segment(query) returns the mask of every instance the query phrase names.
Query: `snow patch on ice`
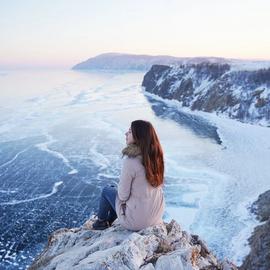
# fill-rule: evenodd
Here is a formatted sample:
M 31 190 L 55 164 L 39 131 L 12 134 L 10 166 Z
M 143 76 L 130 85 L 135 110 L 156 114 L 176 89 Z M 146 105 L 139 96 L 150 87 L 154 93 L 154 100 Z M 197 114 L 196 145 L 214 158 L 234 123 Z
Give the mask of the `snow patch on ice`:
M 8 202 L 0 203 L 0 205 L 13 205 L 29 202 L 38 200 L 50 197 L 51 196 L 57 192 L 59 188 L 59 186 L 63 184 L 63 181 L 58 181 L 60 182 L 56 182 L 53 187 L 52 191 L 48 194 L 42 194 L 36 197 L 23 200 L 12 200 Z
M 63 161 L 65 165 L 71 169 L 72 170 L 67 173 L 69 174 L 75 174 L 79 172 L 71 165 L 69 161 L 62 153 L 49 149 L 48 145 L 52 144 L 57 141 L 57 140 L 53 138 L 50 134 L 46 134 L 46 137 L 49 139 L 45 142 L 41 143 L 35 145 L 36 147 L 42 151 L 48 152 L 50 154 Z

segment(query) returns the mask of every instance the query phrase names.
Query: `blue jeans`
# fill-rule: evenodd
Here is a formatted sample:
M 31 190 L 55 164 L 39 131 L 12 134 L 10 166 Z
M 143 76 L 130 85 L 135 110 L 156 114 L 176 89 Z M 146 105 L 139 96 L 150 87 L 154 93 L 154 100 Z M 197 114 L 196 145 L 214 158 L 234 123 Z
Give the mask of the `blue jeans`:
M 99 207 L 98 216 L 99 219 L 104 220 L 111 222 L 113 222 L 117 217 L 116 211 L 115 208 L 115 203 L 116 199 L 117 191 L 116 187 L 114 185 L 110 185 L 103 188 L 101 195 Z

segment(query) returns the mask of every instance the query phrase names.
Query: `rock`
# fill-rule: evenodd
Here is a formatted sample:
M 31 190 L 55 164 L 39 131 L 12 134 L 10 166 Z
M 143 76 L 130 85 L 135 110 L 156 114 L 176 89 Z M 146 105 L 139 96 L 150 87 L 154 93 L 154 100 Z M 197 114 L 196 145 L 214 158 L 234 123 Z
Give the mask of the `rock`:
M 269 190 L 259 196 L 258 200 L 252 204 L 251 209 L 252 212 L 256 214 L 258 219 L 262 222 L 266 221 L 269 219 L 270 215 L 270 190 Z
M 140 268 L 142 270 L 155 270 L 155 268 L 152 263 L 148 263 L 150 264 L 145 265 Z
M 80 228 L 56 230 L 49 238 L 47 246 L 37 259 L 34 261 L 28 270 L 35 270 L 42 269 L 47 270 L 74 269 L 103 270 L 108 269 L 126 270 L 131 269 L 152 270 L 156 269 L 163 270 L 182 270 L 186 270 L 190 269 L 203 270 L 212 269 L 227 270 L 238 269 L 231 264 L 225 269 L 225 262 L 219 262 L 209 250 L 204 242 L 197 236 L 193 236 L 182 230 L 179 224 L 173 220 L 167 224 L 166 223 L 147 228 L 137 232 L 128 231 L 115 222 L 113 226 L 103 231 L 92 230 L 91 225 L 94 219 L 90 219 Z
M 251 211 L 256 214 L 259 220 L 264 223 L 256 227 L 252 235 L 249 239 L 249 244 L 251 249 L 249 254 L 245 259 L 240 269 L 243 270 L 270 270 L 270 190 L 260 195 L 257 201 L 253 203 L 251 207 Z
M 270 126 L 270 68 L 266 69 L 248 70 L 237 70 L 227 63 L 207 63 L 192 64 L 171 66 L 161 65 L 153 65 L 151 69 L 145 74 L 142 84 L 146 91 L 157 95 L 166 99 L 174 99 L 179 101 L 183 107 L 188 107 L 192 110 L 199 110 L 207 112 L 215 112 L 243 122 L 256 123 L 263 125 Z

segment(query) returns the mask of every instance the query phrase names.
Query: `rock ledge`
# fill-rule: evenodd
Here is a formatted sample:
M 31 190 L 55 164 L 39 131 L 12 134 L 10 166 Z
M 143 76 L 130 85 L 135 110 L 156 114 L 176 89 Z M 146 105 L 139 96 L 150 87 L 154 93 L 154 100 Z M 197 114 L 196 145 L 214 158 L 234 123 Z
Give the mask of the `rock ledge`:
M 233 264 L 227 261 L 220 262 L 208 249 L 205 243 L 196 235 L 191 235 L 181 229 L 179 224 L 173 220 L 169 223 L 162 224 L 147 228 L 137 232 L 132 232 L 125 229 L 116 223 L 111 227 L 103 231 L 91 230 L 91 224 L 94 220 L 90 218 L 81 228 L 65 229 L 61 229 L 54 232 L 49 238 L 47 246 L 37 259 L 33 263 L 28 270 L 46 269 L 49 270 L 71 269 L 104 270 L 128 270 L 132 269 L 153 270 L 177 270 L 233 270 L 238 269 Z

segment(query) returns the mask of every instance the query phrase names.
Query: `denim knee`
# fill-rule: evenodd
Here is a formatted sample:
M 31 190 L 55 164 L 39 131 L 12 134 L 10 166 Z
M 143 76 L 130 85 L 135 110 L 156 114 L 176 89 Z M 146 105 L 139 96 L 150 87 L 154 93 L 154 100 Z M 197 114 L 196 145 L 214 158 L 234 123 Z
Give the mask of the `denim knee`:
M 102 196 L 104 196 L 108 191 L 108 190 L 107 186 L 103 188 L 102 191 Z
M 102 196 L 104 196 L 111 193 L 111 192 L 114 188 L 111 186 L 105 186 L 102 191 Z

